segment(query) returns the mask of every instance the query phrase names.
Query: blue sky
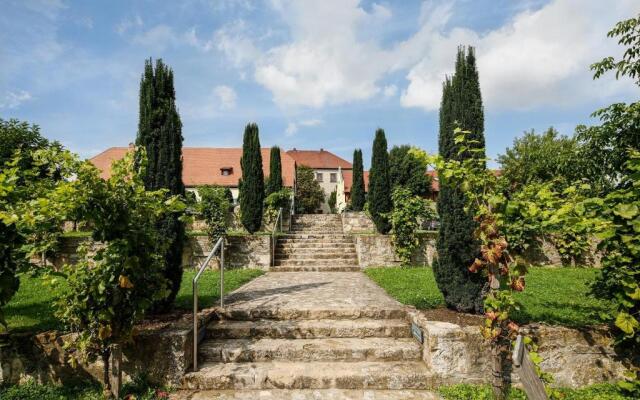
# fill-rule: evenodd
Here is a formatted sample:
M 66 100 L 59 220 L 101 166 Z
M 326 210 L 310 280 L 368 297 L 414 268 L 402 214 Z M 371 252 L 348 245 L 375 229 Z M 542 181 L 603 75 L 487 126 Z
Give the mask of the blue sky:
M 1 0 L 0 27 L 0 118 L 18 118 L 40 125 L 44 134 L 87 158 L 111 146 L 125 146 L 136 138 L 139 82 L 145 58 L 161 58 L 174 69 L 177 96 L 186 146 L 240 146 L 245 123 L 258 122 L 263 146 L 279 145 L 285 148 L 328 149 L 350 160 L 354 147 L 362 148 L 367 165 L 375 128 L 384 127 L 390 145 L 410 143 L 431 151 L 437 150 L 438 108 L 441 81 L 452 69 L 457 45 L 476 45 L 485 108 L 487 151 L 492 156 L 502 153 L 523 130 L 541 130 L 553 125 L 563 133 L 571 134 L 576 124 L 593 122 L 589 113 L 612 102 L 637 100 L 639 92 L 630 80 L 616 81 L 610 77 L 593 82 L 588 65 L 604 56 L 621 54 L 621 48 L 605 34 L 615 22 L 640 13 L 638 0 L 559 0 L 549 1 L 469 0 L 447 1 L 267 0 L 103 1 L 37 0 Z

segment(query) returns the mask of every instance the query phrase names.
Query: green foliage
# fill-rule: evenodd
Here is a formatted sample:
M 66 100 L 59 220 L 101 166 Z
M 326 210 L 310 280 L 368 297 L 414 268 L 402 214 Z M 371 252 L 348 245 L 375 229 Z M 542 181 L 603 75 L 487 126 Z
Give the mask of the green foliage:
M 207 226 L 207 234 L 211 242 L 215 242 L 219 237 L 225 235 L 228 227 L 230 205 L 226 192 L 226 188 L 210 186 L 200 186 L 197 190 L 201 200 L 198 204 L 198 208 Z
M 561 135 L 551 126 L 547 131 L 539 135 L 533 130 L 527 132 L 521 137 L 515 139 L 512 147 L 507 149 L 505 154 L 498 157 L 502 172 L 502 176 L 506 181 L 510 192 L 516 191 L 529 184 L 553 182 L 555 188 L 561 190 L 584 179 L 585 183 L 595 181 L 601 182 L 596 177 L 586 172 L 584 166 L 585 162 L 580 153 L 581 146 L 576 139 Z
M 279 209 L 282 208 L 283 210 L 283 217 L 289 212 L 290 208 L 291 194 L 291 190 L 288 188 L 284 188 L 279 191 L 273 193 L 268 196 L 265 200 L 264 215 L 263 220 L 266 225 L 272 225 L 276 220 Z
M 476 274 L 471 273 L 468 268 L 479 254 L 479 243 L 474 238 L 475 223 L 473 219 L 473 211 L 466 210 L 468 204 L 463 190 L 450 182 L 446 176 L 439 174 L 440 191 L 437 203 L 437 210 L 440 221 L 439 233 L 437 241 L 438 260 L 433 264 L 438 285 L 445 297 L 448 307 L 464 312 L 480 312 L 482 308 L 481 291 L 484 285 L 483 279 Z M 484 116 L 474 51 L 471 47 L 466 51 L 461 46 L 458 50 L 454 77 L 445 79 L 440 111 L 439 154 L 444 160 L 463 160 L 471 158 L 484 159 Z M 469 132 L 467 138 L 467 146 L 463 149 L 461 143 L 456 141 L 454 130 L 458 126 Z
M 240 186 L 240 199 L 241 221 L 246 230 L 250 233 L 254 233 L 260 229 L 262 221 L 264 194 L 264 178 L 262 166 L 262 160 L 258 126 L 254 123 L 246 125 L 243 141 L 243 153 L 241 161 L 242 173 L 242 183 Z
M 281 157 L 281 149 L 277 146 L 271 147 L 270 158 L 270 173 L 265 186 L 266 197 L 273 193 L 282 190 L 283 186 L 282 176 Z
M 350 199 L 351 209 L 354 211 L 361 211 L 364 209 L 365 201 L 365 187 L 363 171 L 363 166 L 362 151 L 359 149 L 355 149 L 353 157 L 353 179 Z
M 331 213 L 336 213 L 337 211 L 336 207 L 337 199 L 337 191 L 334 189 L 331 193 L 328 199 L 328 204 Z
M 429 218 L 431 208 L 427 201 L 416 195 L 409 189 L 401 186 L 398 186 L 393 189 L 392 198 L 393 208 L 390 214 L 392 241 L 394 245 L 394 250 L 403 265 L 410 264 L 412 255 L 420 243 L 417 232 L 420 227 L 420 222 L 422 218 Z
M 93 238 L 102 244 L 91 257 L 87 243 L 79 247 L 80 260 L 76 265 L 63 267 L 65 286 L 56 302 L 57 315 L 76 335 L 68 345 L 90 360 L 100 356 L 104 365 L 104 375 L 108 378 L 108 364 L 112 344 L 122 344 L 130 339 L 134 325 L 154 303 L 162 300 L 170 294 L 170 283 L 164 276 L 166 260 L 162 257 L 170 243 L 155 227 L 168 215 L 181 213 L 185 206 L 176 195 L 167 199 L 166 190 L 146 191 L 143 180 L 146 156 L 141 147 L 136 154 L 128 153 L 123 160 L 117 161 L 112 165 L 112 176 L 107 180 L 81 180 L 83 190 L 91 194 L 85 204 L 80 203 L 86 220 L 94 227 Z M 106 383 L 106 390 L 110 390 L 110 385 Z M 134 157 L 139 161 L 135 164 Z
M 15 119 L 5 120 L 0 117 L 0 166 L 12 160 L 17 150 L 21 150 L 23 155 L 28 155 L 32 151 L 49 147 L 53 145 L 59 147 L 58 143 L 50 144 L 48 140 L 40 135 L 40 128 L 36 125 L 30 125 L 26 122 L 22 122 Z M 19 167 L 23 169 L 28 169 L 30 158 L 27 156 L 21 159 Z
M 155 70 L 151 59 L 145 61 L 145 68 L 140 82 L 139 105 L 139 123 L 136 144 L 145 148 L 147 156 L 147 166 L 144 178 L 145 188 L 152 191 L 166 189 L 168 195 L 185 195 L 185 190 L 182 178 L 182 123 L 176 107 L 173 71 L 160 59 L 156 60 Z M 167 215 L 165 219 L 157 221 L 157 228 L 161 236 L 169 239 L 169 244 L 164 250 L 166 265 L 164 275 L 170 282 L 171 294 L 157 305 L 157 311 L 164 311 L 171 307 L 180 284 L 182 273 L 182 253 L 185 234 L 184 224 L 174 215 Z
M 636 81 L 636 84 L 640 86 L 640 15 L 636 17 L 618 22 L 614 28 L 606 35 L 611 38 L 615 37 L 619 37 L 618 44 L 623 45 L 627 47 L 621 59 L 617 61 L 612 57 L 605 57 L 599 62 L 595 63 L 590 66 L 591 70 L 594 71 L 594 79 L 598 78 L 610 71 L 616 71 L 616 79 L 622 76 L 628 76 Z
M 409 189 L 412 194 L 419 196 L 426 196 L 431 193 L 431 177 L 426 174 L 427 166 L 423 160 L 415 156 L 414 152 L 411 151 L 412 147 L 407 144 L 402 146 L 394 146 L 389 153 L 389 174 L 392 187 L 402 186 Z
M 389 163 L 387 149 L 387 143 L 384 130 L 378 129 L 375 134 L 373 145 L 371 168 L 369 175 L 368 209 L 379 233 L 385 234 L 390 231 L 391 225 L 388 215 L 392 208 L 391 193 L 391 184 L 389 174 Z
M 295 199 L 296 213 L 301 214 L 307 214 L 316 213 L 324 200 L 324 193 L 320 185 L 315 179 L 314 170 L 304 165 L 298 165 L 296 173 L 296 188 Z

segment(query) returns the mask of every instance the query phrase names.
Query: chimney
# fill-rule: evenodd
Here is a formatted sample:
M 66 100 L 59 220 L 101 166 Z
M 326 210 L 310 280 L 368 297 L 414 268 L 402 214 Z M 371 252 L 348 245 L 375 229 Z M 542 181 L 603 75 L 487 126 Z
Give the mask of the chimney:
M 320 152 L 323 152 L 325 150 L 322 148 L 320 148 Z

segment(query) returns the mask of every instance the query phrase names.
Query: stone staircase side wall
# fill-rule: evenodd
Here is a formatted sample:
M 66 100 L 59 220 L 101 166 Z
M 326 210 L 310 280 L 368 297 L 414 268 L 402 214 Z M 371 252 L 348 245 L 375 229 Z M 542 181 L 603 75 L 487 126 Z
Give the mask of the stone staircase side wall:
M 345 212 L 341 214 L 341 216 L 344 234 L 371 233 L 375 233 L 376 229 L 374 224 L 370 217 L 364 212 Z
M 371 267 L 383 267 L 396 266 L 400 265 L 400 261 L 395 253 L 393 244 L 389 235 L 384 235 L 374 234 L 372 235 L 354 235 L 354 241 L 358 258 L 359 264 L 362 268 Z M 420 244 L 412 256 L 412 265 L 421 266 L 431 266 L 436 253 L 435 240 L 435 235 L 431 234 L 425 234 L 419 236 Z

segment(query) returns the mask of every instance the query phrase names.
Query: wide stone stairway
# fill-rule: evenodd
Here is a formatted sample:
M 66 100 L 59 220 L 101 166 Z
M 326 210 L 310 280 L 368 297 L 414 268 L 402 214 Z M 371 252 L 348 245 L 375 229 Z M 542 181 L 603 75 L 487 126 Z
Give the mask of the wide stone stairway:
M 275 271 L 359 271 L 356 249 L 351 236 L 344 234 L 340 216 L 336 214 L 313 214 L 311 215 L 298 215 L 293 217 L 290 232 L 279 237 L 276 244 L 275 253 Z
M 357 266 L 355 259 L 337 257 L 342 254 L 350 255 L 354 252 L 352 241 L 336 242 L 339 216 L 298 216 L 293 226 L 296 237 L 286 237 L 277 243 L 282 250 L 293 249 L 290 253 L 284 251 L 275 270 L 257 278 L 228 296 L 226 308 L 219 310 L 219 319 L 208 324 L 199 352 L 199 371 L 186 374 L 183 379 L 183 399 L 360 399 L 436 399 L 440 397 L 428 390 L 442 384 L 441 379 L 422 362 L 422 347 L 412 336 L 406 309 L 361 272 L 335 272 L 330 266 Z M 325 258 L 317 257 L 327 248 L 332 249 Z M 297 272 L 279 272 L 284 269 Z M 300 263 L 289 264 L 294 259 Z M 314 267 L 308 272 L 305 267 Z

